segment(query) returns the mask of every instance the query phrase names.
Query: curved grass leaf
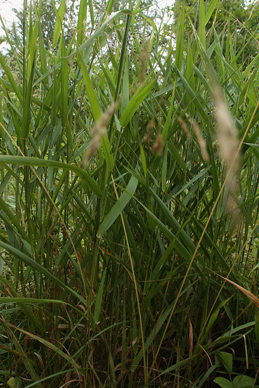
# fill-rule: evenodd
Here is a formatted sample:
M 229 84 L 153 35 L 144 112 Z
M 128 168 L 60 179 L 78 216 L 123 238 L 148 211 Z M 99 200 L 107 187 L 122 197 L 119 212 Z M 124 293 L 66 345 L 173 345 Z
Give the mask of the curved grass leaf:
M 100 226 L 100 227 L 97 234 L 98 238 L 101 238 L 115 221 L 119 216 L 122 212 L 133 196 L 136 190 L 138 184 L 138 180 L 133 176 L 132 176 L 124 192 L 112 208 L 105 218 Z
M 0 155 L 0 163 L 14 164 L 22 166 L 31 166 L 50 167 L 59 169 L 63 169 L 72 171 L 85 181 L 98 197 L 102 195 L 101 191 L 92 177 L 85 171 L 76 165 L 68 164 L 56 161 L 51 160 L 39 159 L 32 157 L 15 156 L 5 155 Z
M 148 85 L 141 85 L 129 102 L 122 115 L 120 121 L 121 126 L 124 127 L 127 125 L 143 101 L 148 95 L 155 86 L 156 84 L 156 80 L 152 80 Z

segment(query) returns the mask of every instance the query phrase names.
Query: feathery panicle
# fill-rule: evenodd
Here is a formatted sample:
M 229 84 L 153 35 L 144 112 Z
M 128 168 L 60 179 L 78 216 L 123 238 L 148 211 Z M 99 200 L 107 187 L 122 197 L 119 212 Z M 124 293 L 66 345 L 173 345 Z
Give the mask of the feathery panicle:
M 142 141 L 145 142 L 147 142 L 151 139 L 152 135 L 152 130 L 155 124 L 155 121 L 153 117 L 149 122 L 147 128 L 147 132 Z
M 187 140 L 190 141 L 191 139 L 191 135 L 184 120 L 179 116 L 177 119 L 180 124 L 181 127 L 186 136 Z
M 205 161 L 205 162 L 209 163 L 210 159 L 208 152 L 207 153 L 206 143 L 202 136 L 200 129 L 197 123 L 193 118 L 191 121 L 191 123 L 192 127 L 197 140 L 202 154 L 203 158 Z
M 228 199 L 227 206 L 230 213 L 234 212 L 233 196 L 236 192 L 236 188 L 237 184 L 236 179 L 236 173 L 238 169 L 239 155 L 236 155 L 238 149 L 239 143 L 237 136 L 238 134 L 234 121 L 224 101 L 223 97 L 219 88 L 215 86 L 214 93 L 214 113 L 217 124 L 217 138 L 220 155 L 221 158 L 225 163 L 228 176 L 227 186 L 228 188 Z
M 156 140 L 153 146 L 153 151 L 154 153 L 158 153 L 159 156 L 161 156 L 163 152 L 163 148 L 164 144 L 163 137 L 160 131 L 157 136 Z
M 118 102 L 116 102 L 110 106 L 102 115 L 100 118 L 92 128 L 90 132 L 90 134 L 93 140 L 88 148 L 85 153 L 82 164 L 84 168 L 86 167 L 90 159 L 95 153 L 99 147 L 101 143 L 101 140 L 102 136 L 106 134 L 106 127 L 108 122 L 111 117 L 115 112 L 118 106 Z

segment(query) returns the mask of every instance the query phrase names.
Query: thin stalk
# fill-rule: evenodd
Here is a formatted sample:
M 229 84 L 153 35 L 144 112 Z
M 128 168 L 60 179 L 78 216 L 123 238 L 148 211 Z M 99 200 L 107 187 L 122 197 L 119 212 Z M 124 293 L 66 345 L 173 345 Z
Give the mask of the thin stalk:
M 23 104 L 25 107 L 26 93 L 27 88 L 26 65 L 26 28 L 27 10 L 27 0 L 24 0 L 23 7 L 22 29 L 23 33 Z
M 120 214 L 122 223 L 128 251 L 132 273 L 132 276 L 136 295 L 138 311 L 139 315 L 140 325 L 141 336 L 143 355 L 144 376 L 144 381 L 145 387 L 147 387 L 148 381 L 149 376 L 147 368 L 145 352 L 145 347 L 144 336 L 142 318 L 139 298 L 137 285 L 135 273 L 134 266 L 131 254 L 130 246 L 129 243 L 126 229 L 122 213 Z M 117 201 L 119 198 L 113 176 L 111 173 L 111 177 L 116 197 Z
M 96 271 L 96 267 L 99 267 L 98 258 L 98 252 L 99 248 L 100 240 L 97 236 L 98 231 L 100 224 L 101 211 L 102 205 L 105 195 L 103 195 L 102 198 L 97 198 L 96 213 L 95 219 L 94 238 L 93 250 L 92 259 L 92 263 L 90 277 L 90 286 L 93 292 L 94 288 L 95 275 L 99 273 Z M 91 348 L 89 346 L 84 348 L 83 357 L 83 362 L 86 367 L 84 378 L 84 388 L 88 387 L 87 386 L 88 374 L 88 362 Z M 88 330 L 85 331 L 85 343 L 90 343 L 91 318 L 91 308 L 88 308 L 87 316 L 88 324 Z M 104 164 L 102 177 L 102 181 L 101 186 L 104 193 L 106 190 L 105 183 L 105 179 L 107 168 L 106 164 Z M 92 306 L 92 293 L 89 296 L 89 306 Z

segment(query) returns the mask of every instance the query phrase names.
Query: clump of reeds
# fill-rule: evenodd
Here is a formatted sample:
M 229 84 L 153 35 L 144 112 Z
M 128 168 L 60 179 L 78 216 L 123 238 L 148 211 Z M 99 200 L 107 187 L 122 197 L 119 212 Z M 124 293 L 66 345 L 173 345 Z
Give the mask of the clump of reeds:
M 227 186 L 228 192 L 227 209 L 230 213 L 234 213 L 234 207 L 233 196 L 235 195 L 237 187 L 236 174 L 238 169 L 239 157 L 237 153 L 239 145 L 238 134 L 233 117 L 232 117 L 220 91 L 219 87 L 215 86 L 213 91 L 214 95 L 214 113 L 217 125 L 217 139 L 220 157 L 223 161 L 226 167 Z
M 109 120 L 116 110 L 118 106 L 118 102 L 116 102 L 110 106 L 101 116 L 100 118 L 92 128 L 90 131 L 90 134 L 92 138 L 92 141 L 90 145 L 86 151 L 82 163 L 83 167 L 86 167 L 88 163 L 91 158 L 95 153 L 100 146 L 102 136 L 106 135 L 106 130 L 107 124 Z

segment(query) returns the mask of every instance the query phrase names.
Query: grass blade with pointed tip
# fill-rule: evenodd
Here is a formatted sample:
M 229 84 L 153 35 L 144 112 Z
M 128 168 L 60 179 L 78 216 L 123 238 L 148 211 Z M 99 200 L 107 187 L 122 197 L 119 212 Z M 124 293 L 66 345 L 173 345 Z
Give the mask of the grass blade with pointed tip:
M 137 189 L 138 181 L 135 177 L 136 176 L 132 176 L 124 192 L 106 216 L 99 228 L 97 236 L 101 238 L 115 221 L 119 216 L 131 199 Z
M 53 34 L 53 47 L 54 49 L 57 45 L 58 41 L 60 37 L 60 33 L 62 29 L 62 24 L 65 12 L 66 7 L 66 3 L 65 0 L 62 0 L 58 12 L 57 9 L 56 9 L 54 0 L 52 0 L 52 2 L 56 15 L 57 18 L 56 21 Z
M 88 71 L 80 51 L 78 51 L 78 55 L 80 66 L 85 84 L 85 86 L 87 91 L 91 106 L 94 119 L 96 121 L 100 118 L 101 114 L 101 110 L 95 93 Z
M 152 80 L 148 85 L 145 84 L 140 86 L 139 88 L 131 99 L 124 111 L 121 117 L 120 122 L 121 126 L 124 127 L 127 125 L 143 101 L 149 94 L 156 84 L 156 80 Z

